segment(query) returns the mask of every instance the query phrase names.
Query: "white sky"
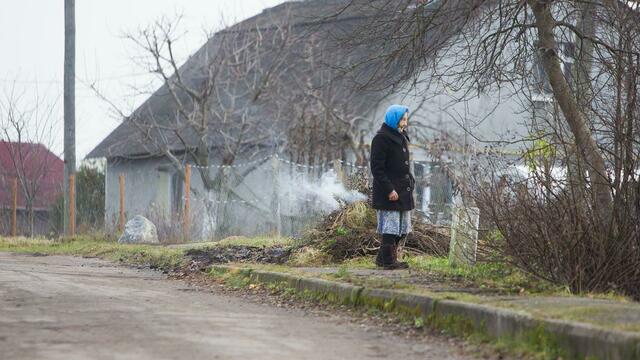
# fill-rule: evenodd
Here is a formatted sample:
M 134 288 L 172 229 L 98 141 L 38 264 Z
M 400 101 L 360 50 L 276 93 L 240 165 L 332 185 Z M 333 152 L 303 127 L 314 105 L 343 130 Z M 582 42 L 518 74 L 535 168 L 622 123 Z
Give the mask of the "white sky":
M 122 35 L 148 25 L 162 16 L 184 15 L 181 28 L 185 33 L 179 44 L 177 58 L 184 60 L 205 42 L 205 30 L 219 29 L 222 22 L 230 24 L 257 14 L 266 8 L 281 4 L 283 0 L 76 0 L 76 148 L 78 162 L 121 122 L 105 103 L 86 84 L 94 82 L 108 98 L 117 103 L 118 107 L 129 112 L 142 102 L 147 96 L 135 96 L 131 86 L 143 86 L 151 90 L 160 84 L 133 62 L 132 57 L 141 54 L 131 42 L 124 39 Z M 64 43 L 64 0 L 27 0 L 13 1 L 3 0 L 0 15 L 0 41 L 3 50 L 0 59 L 0 96 L 13 87 L 24 94 L 24 99 L 33 99 L 36 94 L 50 102 L 57 101 L 58 127 L 52 151 L 62 154 L 62 108 Z

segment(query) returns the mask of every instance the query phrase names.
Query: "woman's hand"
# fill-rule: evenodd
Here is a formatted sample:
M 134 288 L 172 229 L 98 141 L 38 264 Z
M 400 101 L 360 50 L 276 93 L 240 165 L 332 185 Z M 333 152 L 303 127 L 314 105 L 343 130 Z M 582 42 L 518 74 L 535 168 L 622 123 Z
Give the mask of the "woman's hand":
M 390 201 L 397 201 L 399 197 L 397 192 L 394 189 L 389 195 L 388 197 Z

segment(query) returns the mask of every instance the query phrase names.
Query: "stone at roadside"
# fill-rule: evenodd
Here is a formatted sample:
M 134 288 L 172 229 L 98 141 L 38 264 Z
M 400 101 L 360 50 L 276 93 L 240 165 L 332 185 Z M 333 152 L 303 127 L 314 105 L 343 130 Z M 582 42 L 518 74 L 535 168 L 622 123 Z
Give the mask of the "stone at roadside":
M 125 244 L 157 244 L 159 243 L 156 226 L 148 219 L 140 215 L 137 215 L 126 223 L 124 232 L 118 240 L 118 243 Z

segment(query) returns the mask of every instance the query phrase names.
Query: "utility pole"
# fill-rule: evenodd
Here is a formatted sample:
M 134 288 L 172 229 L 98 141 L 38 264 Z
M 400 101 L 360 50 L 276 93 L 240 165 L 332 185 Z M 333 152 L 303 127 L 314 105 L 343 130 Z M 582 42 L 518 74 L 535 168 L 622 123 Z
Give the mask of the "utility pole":
M 69 181 L 70 177 L 75 175 L 76 162 L 75 155 L 75 0 L 65 0 L 65 38 L 64 61 L 64 165 L 64 183 L 65 188 L 64 193 L 64 233 L 68 235 L 70 230 L 69 223 L 75 223 L 75 219 L 71 220 L 69 216 L 75 216 L 75 211 L 71 212 L 69 210 L 72 206 L 75 210 L 75 198 L 71 203 Z

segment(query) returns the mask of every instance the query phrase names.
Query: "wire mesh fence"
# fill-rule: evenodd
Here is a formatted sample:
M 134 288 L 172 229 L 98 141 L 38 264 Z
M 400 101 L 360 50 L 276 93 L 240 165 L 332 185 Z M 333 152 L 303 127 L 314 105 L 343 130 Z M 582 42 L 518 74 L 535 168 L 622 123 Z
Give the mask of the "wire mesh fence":
M 142 181 L 135 181 L 133 171 L 107 167 L 81 167 L 76 174 L 76 234 L 102 232 L 115 237 L 120 235 L 127 220 L 137 215 L 143 215 L 155 224 L 161 242 L 199 241 L 238 235 L 252 236 L 259 235 L 296 236 L 334 210 L 347 203 L 367 200 L 371 175 L 368 166 L 340 160 L 313 165 L 297 163 L 278 155 L 271 155 L 229 166 L 190 166 L 192 174 L 188 186 L 180 176 L 159 166 L 142 171 Z M 413 163 L 416 180 L 416 213 L 435 224 L 447 224 L 450 220 L 450 205 L 453 195 L 452 180 L 447 166 L 441 162 L 417 161 Z M 64 205 L 61 183 L 58 195 L 52 206 L 35 211 L 34 236 L 62 236 Z M 227 184 L 215 191 L 206 189 L 199 180 L 204 170 L 214 177 L 222 171 L 227 171 Z M 12 235 L 12 206 L 4 206 L 0 211 L 0 235 Z M 17 208 L 17 235 L 31 235 L 28 212 L 23 208 Z M 240 176 L 236 170 L 242 170 L 254 166 L 253 174 Z M 159 180 L 159 172 L 169 172 L 167 179 Z M 145 198 L 142 193 L 152 193 L 151 198 Z

